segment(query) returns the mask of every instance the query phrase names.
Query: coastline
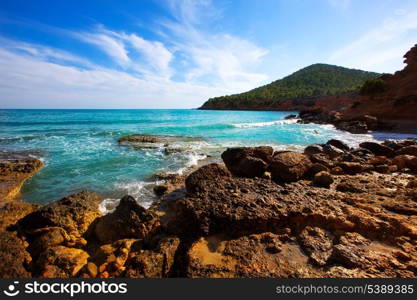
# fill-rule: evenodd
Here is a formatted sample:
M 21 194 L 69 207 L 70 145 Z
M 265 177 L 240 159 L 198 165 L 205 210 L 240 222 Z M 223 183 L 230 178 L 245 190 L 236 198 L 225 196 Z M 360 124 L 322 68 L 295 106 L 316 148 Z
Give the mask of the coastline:
M 288 151 L 275 151 L 270 147 L 246 147 L 229 149 L 222 154 L 223 163 L 212 157 L 185 171 L 182 175 L 163 174 L 155 175 L 165 183 L 153 187 L 159 198 L 146 210 L 131 196 L 124 196 L 113 211 L 104 216 L 99 207 L 102 197 L 92 192 L 80 192 L 42 207 L 19 201 L 8 202 L 0 211 L 1 217 L 4 221 L 0 234 L 0 255 L 5 263 L 0 277 L 245 277 L 415 277 L 417 224 L 417 206 L 415 201 L 417 184 L 417 141 L 413 140 L 362 143 L 360 148 L 352 149 L 341 141 L 331 140 L 325 144 L 306 146 L 304 153 Z M 4 240 L 12 241 L 21 257 L 9 257 L 10 246 L 5 246 Z M 65 267 L 57 261 L 65 261 Z

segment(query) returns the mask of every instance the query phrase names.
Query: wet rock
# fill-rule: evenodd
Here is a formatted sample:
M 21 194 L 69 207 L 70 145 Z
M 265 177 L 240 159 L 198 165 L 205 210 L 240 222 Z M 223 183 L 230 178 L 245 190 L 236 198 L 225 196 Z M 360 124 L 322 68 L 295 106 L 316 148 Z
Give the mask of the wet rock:
M 23 184 L 27 179 L 31 177 L 43 167 L 43 163 L 39 160 L 34 158 L 20 158 L 22 157 L 17 158 L 12 152 L 7 155 L 3 153 L 0 159 L 0 202 L 5 201 L 9 201 L 13 199 L 18 195 Z
M 35 230 L 41 228 L 54 226 L 63 228 L 70 234 L 77 236 L 81 236 L 86 234 L 94 220 L 102 215 L 99 210 L 100 196 L 93 192 L 84 191 L 70 195 L 60 200 L 47 205 L 29 214 L 17 222 L 18 229 L 25 234 L 29 234 Z
M 272 147 L 264 146 L 262 147 L 254 147 L 232 148 L 227 149 L 226 151 L 222 153 L 222 158 L 226 166 L 230 171 L 233 174 L 237 176 L 250 177 L 261 177 L 268 167 L 272 157 L 273 151 Z
M 362 148 L 367 149 L 373 153 L 374 154 L 380 156 L 393 157 L 394 155 L 394 151 L 389 147 L 382 144 L 377 143 L 373 142 L 364 142 L 359 145 Z
M 333 178 L 331 174 L 325 171 L 321 171 L 315 175 L 313 181 L 314 185 L 318 186 L 323 187 L 329 188 L 332 183 L 334 182 Z
M 310 160 L 306 155 L 296 152 L 282 152 L 284 153 L 279 153 L 274 156 L 270 165 L 270 170 L 273 180 L 276 181 L 290 182 L 299 180 L 307 171 L 311 168 L 312 164 Z
M 106 215 L 98 219 L 95 225 L 94 230 L 95 235 L 98 240 L 103 243 L 108 243 L 119 239 L 130 238 L 146 238 L 151 233 L 155 232 L 158 228 L 159 224 L 154 215 L 138 204 L 134 198 L 130 196 L 124 196 L 120 201 L 114 212 Z
M 223 177 L 230 177 L 231 175 L 228 169 L 222 165 L 214 163 L 202 167 L 190 174 L 186 179 L 185 183 L 187 192 L 191 194 L 207 192 L 211 189 L 210 182 L 214 180 L 219 179 Z
M 124 136 L 118 139 L 118 142 L 121 143 L 161 143 L 166 142 L 166 139 L 156 136 L 149 135 L 145 135 L 133 134 L 135 135 Z
M 308 145 L 304 150 L 304 154 L 309 156 L 312 155 L 316 154 L 323 153 L 323 147 L 320 145 Z
M 349 151 L 350 149 L 350 148 L 347 144 L 342 141 L 336 139 L 332 139 L 328 141 L 327 142 L 326 144 L 330 145 L 339 149 L 343 151 Z
M 154 185 L 153 190 L 157 196 L 161 196 L 165 194 L 168 190 L 168 186 L 165 184 L 159 184 L 155 186 Z

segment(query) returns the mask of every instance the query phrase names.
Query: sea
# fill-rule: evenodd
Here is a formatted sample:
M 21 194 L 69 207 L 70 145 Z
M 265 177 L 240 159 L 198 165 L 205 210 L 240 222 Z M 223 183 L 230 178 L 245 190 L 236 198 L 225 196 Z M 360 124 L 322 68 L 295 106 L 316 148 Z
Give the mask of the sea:
M 156 182 L 154 174 L 159 173 L 180 173 L 208 157 L 218 157 L 227 147 L 269 145 L 278 150 L 291 150 L 302 151 L 307 144 L 323 143 L 330 139 L 341 139 L 353 147 L 364 141 L 377 140 L 388 138 L 405 138 L 414 136 L 384 133 L 352 134 L 336 130 L 332 125 L 298 124 L 296 119 L 285 120 L 285 117 L 296 112 L 269 111 L 210 111 L 186 109 L 154 110 L 139 110 L 0 110 L 0 151 L 24 151 L 44 162 L 45 167 L 25 183 L 21 191 L 21 198 L 26 201 L 44 204 L 57 200 L 73 192 L 85 189 L 99 192 L 106 199 L 101 207 L 104 212 L 113 208 L 122 196 L 128 194 L 136 198 L 139 203 L 147 207 L 156 199 L 151 188 Z M 118 144 L 118 138 L 132 134 L 145 134 L 169 137 L 169 144 L 156 144 L 156 148 L 138 149 Z M 166 147 L 177 150 L 167 154 Z

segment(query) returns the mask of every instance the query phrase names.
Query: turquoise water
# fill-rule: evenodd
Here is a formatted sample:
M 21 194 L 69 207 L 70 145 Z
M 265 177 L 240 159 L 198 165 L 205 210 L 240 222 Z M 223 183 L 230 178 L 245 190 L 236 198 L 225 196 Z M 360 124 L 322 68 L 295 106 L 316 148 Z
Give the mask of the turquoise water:
M 216 111 L 182 110 L 0 110 L 0 150 L 31 150 L 33 155 L 43 160 L 47 166 L 26 182 L 22 190 L 22 198 L 27 201 L 42 203 L 48 203 L 80 189 L 91 189 L 99 192 L 109 199 L 116 199 L 127 193 L 137 197 L 139 202 L 149 204 L 153 199 L 152 193 L 146 188 L 152 181 L 152 175 L 158 172 L 181 172 L 184 167 L 193 165 L 208 154 L 219 155 L 224 147 L 252 145 L 271 145 L 278 149 L 301 149 L 307 144 L 324 142 L 331 138 L 340 138 L 352 144 L 373 138 L 369 135 L 353 135 L 335 130 L 332 126 L 308 125 L 295 124 L 293 120 L 282 120 L 289 112 Z M 169 147 L 184 149 L 182 152 L 165 155 L 162 144 L 158 149 L 137 150 L 118 144 L 117 139 L 123 135 L 136 134 L 170 135 L 176 137 Z

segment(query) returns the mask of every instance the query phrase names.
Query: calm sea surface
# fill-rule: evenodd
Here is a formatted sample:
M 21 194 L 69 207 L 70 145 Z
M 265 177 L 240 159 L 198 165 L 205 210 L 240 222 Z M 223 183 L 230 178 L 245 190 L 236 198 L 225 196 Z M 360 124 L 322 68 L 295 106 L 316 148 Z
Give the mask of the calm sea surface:
M 217 111 L 181 110 L 0 110 L 0 150 L 30 150 L 32 155 L 43 160 L 46 166 L 32 178 L 27 181 L 22 190 L 22 198 L 27 201 L 42 203 L 48 203 L 80 189 L 90 189 L 100 192 L 108 198 L 109 203 L 127 193 L 133 195 L 145 206 L 153 200 L 151 189 L 146 187 L 152 183 L 152 175 L 158 172 L 180 172 L 208 155 L 219 155 L 225 147 L 252 145 L 270 145 L 278 149 L 302 149 L 304 145 L 324 142 L 331 138 L 341 139 L 355 146 L 362 141 L 374 139 L 373 135 L 354 135 L 336 130 L 330 125 L 295 124 L 294 120 L 283 120 L 290 112 Z M 117 138 L 131 134 L 172 135 L 173 139 L 168 147 L 181 149 L 180 152 L 167 155 L 162 144 L 156 149 L 146 149 L 140 150 L 118 145 Z

